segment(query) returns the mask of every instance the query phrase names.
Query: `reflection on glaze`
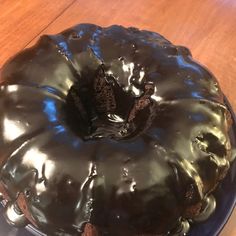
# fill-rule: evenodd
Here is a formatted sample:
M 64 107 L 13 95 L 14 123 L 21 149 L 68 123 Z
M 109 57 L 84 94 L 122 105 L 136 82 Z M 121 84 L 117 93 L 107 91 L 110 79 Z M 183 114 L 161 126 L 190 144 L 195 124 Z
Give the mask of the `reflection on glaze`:
M 88 24 L 82 24 L 53 36 L 43 36 L 35 46 L 18 54 L 6 63 L 2 71 L 0 110 L 1 157 L 0 188 L 3 199 L 8 199 L 7 216 L 15 226 L 23 225 L 28 222 L 49 235 L 81 235 L 88 225 L 92 225 L 94 234 L 110 236 L 130 236 L 139 234 L 184 235 L 189 229 L 189 222 L 206 220 L 215 209 L 213 191 L 226 174 L 231 160 L 231 144 L 228 134 L 230 127 L 230 115 L 223 101 L 223 96 L 214 77 L 204 68 L 192 60 L 189 50 L 183 47 L 176 47 L 158 34 L 133 28 L 126 29 L 120 26 L 113 26 L 106 28 Z

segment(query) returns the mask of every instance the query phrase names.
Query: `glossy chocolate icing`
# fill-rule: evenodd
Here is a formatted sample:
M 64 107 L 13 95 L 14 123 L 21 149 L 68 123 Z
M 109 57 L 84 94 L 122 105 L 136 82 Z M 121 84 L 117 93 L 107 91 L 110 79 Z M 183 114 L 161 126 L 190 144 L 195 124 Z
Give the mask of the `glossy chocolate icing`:
M 21 226 L 29 222 L 48 235 L 81 235 L 89 223 L 97 228 L 94 235 L 127 236 L 146 234 L 165 235 L 182 235 L 188 231 L 189 223 L 204 220 L 214 211 L 215 203 L 212 193 L 227 172 L 231 158 L 231 142 L 228 134 L 231 124 L 230 114 L 223 101 L 223 95 L 215 78 L 208 70 L 194 61 L 188 49 L 180 46 L 175 46 L 157 33 L 118 26 L 103 28 L 90 24 L 80 24 L 57 35 L 43 35 L 36 45 L 17 54 L 4 65 L 1 76 L 0 124 L 1 146 L 0 150 L 1 182 L 0 191 L 7 203 L 8 220 L 14 225 Z

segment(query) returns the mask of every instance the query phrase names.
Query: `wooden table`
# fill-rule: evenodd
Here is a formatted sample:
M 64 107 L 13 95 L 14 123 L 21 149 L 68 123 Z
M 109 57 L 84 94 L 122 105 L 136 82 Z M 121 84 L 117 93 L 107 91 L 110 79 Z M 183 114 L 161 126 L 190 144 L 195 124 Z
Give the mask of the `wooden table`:
M 159 32 L 174 43 L 180 45 L 184 45 L 190 48 L 195 58 L 205 65 L 215 74 L 219 81 L 224 92 L 229 99 L 236 112 L 236 0 L 52 0 L 0 0 L 0 68 L 6 59 L 18 51 L 33 44 L 43 34 L 53 34 L 78 23 L 85 22 L 93 23 L 105 26 L 113 24 L 121 24 L 127 26 L 135 26 L 141 28 Z M 236 212 L 235 210 L 221 236 L 236 236 Z

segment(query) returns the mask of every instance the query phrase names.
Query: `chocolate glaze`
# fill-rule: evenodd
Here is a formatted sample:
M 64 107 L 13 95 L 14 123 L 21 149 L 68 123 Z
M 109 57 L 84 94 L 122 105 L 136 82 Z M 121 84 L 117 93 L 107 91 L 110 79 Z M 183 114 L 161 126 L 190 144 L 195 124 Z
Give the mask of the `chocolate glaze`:
M 8 203 L 8 211 L 14 211 L 17 216 L 11 223 L 20 226 L 24 221 L 23 216 L 32 224 L 48 235 L 88 235 L 83 232 L 87 224 L 91 225 L 95 235 L 126 236 L 149 234 L 160 235 L 182 235 L 188 231 L 190 222 L 204 220 L 214 211 L 215 203 L 212 193 L 227 172 L 231 158 L 231 142 L 228 134 L 231 124 L 230 114 L 223 101 L 223 95 L 215 78 L 208 70 L 194 61 L 188 49 L 180 46 L 175 46 L 157 33 L 118 26 L 103 28 L 90 24 L 80 24 L 57 35 L 43 35 L 36 45 L 17 54 L 4 65 L 1 76 L 2 81 L 0 93 L 0 155 L 1 170 L 0 175 L 2 194 Z

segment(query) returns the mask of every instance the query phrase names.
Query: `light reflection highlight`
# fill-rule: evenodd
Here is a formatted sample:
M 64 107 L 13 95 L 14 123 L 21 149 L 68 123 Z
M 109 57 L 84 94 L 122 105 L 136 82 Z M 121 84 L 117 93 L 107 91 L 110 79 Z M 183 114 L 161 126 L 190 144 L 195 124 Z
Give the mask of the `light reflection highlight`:
M 55 101 L 54 101 L 50 99 L 46 99 L 43 101 L 44 107 L 43 112 L 44 110 L 44 112 L 47 116 L 49 120 L 49 121 L 53 122 L 57 121 L 57 119 L 56 115 L 57 111 Z
M 202 74 L 201 70 L 195 65 L 185 61 L 183 56 L 178 56 L 177 58 L 177 62 L 180 68 L 186 69 L 187 68 L 197 72 L 200 74 Z
M 36 148 L 31 148 L 33 149 L 28 150 L 23 157 L 22 164 L 29 167 L 29 168 L 33 168 L 37 170 L 38 175 L 38 179 L 42 179 L 45 180 L 50 179 L 50 177 L 54 175 L 54 172 L 56 168 L 55 163 L 51 160 L 48 159 L 47 154 L 43 153 Z M 44 182 L 39 183 L 36 184 L 36 187 L 39 193 L 40 193 L 46 190 L 46 188 Z
M 4 136 L 6 140 L 10 141 L 15 139 L 19 137 L 24 134 L 25 130 L 21 124 L 20 121 L 16 120 L 10 120 L 7 118 L 6 117 L 3 121 Z

